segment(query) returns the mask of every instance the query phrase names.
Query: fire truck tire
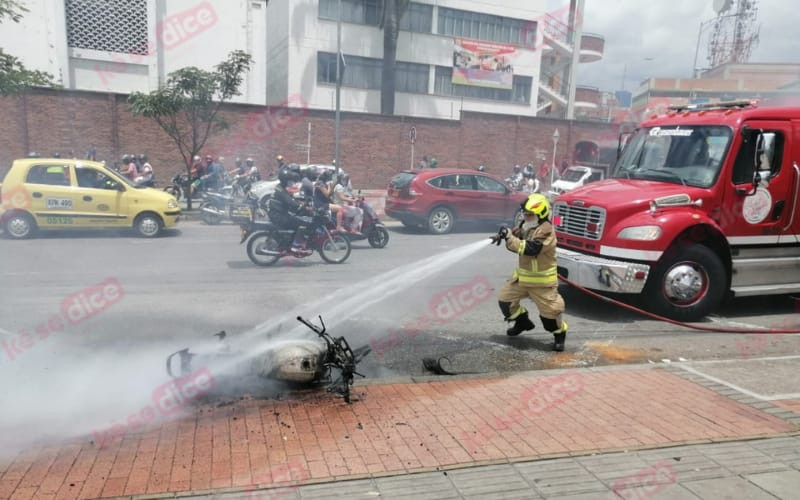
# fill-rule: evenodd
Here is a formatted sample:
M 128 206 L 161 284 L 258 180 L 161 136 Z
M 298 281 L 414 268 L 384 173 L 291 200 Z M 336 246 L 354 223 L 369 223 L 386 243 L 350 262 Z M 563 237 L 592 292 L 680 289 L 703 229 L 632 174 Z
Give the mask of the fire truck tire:
M 719 306 L 724 298 L 727 286 L 727 278 L 725 269 L 721 260 L 712 250 L 702 244 L 695 244 L 658 263 L 655 269 L 651 273 L 643 293 L 646 304 L 653 312 L 678 321 L 687 322 L 697 321 L 705 317 Z

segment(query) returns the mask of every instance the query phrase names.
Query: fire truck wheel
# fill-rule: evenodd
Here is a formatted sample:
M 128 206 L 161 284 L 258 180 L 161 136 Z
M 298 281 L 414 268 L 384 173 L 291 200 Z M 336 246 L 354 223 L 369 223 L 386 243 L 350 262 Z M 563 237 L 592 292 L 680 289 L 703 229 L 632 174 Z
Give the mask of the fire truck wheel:
M 700 320 L 718 307 L 724 297 L 727 282 L 725 269 L 719 257 L 710 249 L 704 245 L 694 244 L 659 263 L 651 274 L 644 291 L 644 297 L 648 307 L 656 313 L 678 321 L 690 322 Z

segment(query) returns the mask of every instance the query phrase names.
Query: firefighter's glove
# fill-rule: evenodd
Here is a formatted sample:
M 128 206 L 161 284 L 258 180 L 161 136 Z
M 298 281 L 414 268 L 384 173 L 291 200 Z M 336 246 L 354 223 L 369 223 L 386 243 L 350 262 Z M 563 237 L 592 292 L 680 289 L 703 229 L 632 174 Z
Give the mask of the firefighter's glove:
M 506 226 L 501 226 L 497 234 L 491 237 L 491 242 L 500 247 L 500 244 L 508 239 L 509 230 Z

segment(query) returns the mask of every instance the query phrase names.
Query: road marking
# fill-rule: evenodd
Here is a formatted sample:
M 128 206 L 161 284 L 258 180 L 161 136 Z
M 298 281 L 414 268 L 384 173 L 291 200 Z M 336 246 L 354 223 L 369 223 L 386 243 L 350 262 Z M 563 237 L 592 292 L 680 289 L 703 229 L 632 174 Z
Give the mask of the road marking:
M 800 393 L 786 394 L 779 394 L 771 396 L 761 395 L 743 388 L 727 381 L 702 372 L 696 369 L 681 363 L 674 363 L 684 370 L 725 386 L 759 400 L 766 401 L 772 401 L 790 399 L 800 399 Z M 773 360 L 800 359 L 800 356 L 785 356 L 781 357 L 772 357 L 758 358 L 743 360 L 724 360 L 702 361 L 694 362 L 709 364 L 713 363 L 751 361 L 766 361 Z
M 771 327 L 759 325 L 755 325 L 747 323 L 724 321 L 718 319 L 710 315 L 709 318 L 712 322 L 717 323 L 723 325 L 740 327 L 745 328 L 755 329 L 768 331 Z

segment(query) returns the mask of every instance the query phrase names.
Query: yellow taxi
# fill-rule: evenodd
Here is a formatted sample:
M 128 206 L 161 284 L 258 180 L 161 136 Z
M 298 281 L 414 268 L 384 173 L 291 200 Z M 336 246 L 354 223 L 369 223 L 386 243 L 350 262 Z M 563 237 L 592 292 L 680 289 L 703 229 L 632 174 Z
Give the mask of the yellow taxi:
M 141 237 L 154 237 L 159 235 L 164 228 L 174 227 L 180 216 L 180 207 L 173 196 L 159 190 L 136 186 L 123 176 L 96 162 L 74 159 L 59 159 L 28 158 L 15 161 L 0 186 L 0 222 L 8 238 L 23 239 L 34 235 L 37 230 L 58 229 L 117 228 L 133 228 Z

